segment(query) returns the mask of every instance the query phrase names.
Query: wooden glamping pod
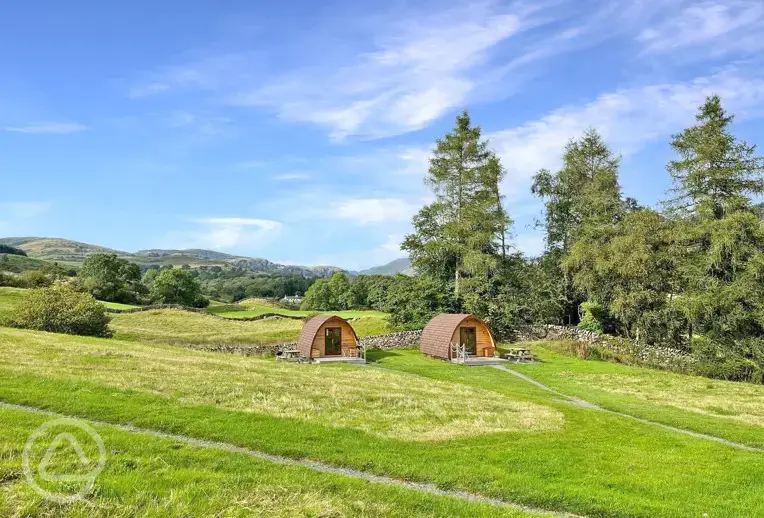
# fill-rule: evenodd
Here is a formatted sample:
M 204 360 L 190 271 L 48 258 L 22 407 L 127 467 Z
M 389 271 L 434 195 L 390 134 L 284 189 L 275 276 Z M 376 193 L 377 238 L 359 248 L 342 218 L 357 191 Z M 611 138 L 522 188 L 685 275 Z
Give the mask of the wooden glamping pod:
M 505 362 L 496 356 L 496 349 L 493 337 L 487 324 L 476 316 L 469 314 L 439 314 L 430 321 L 422 332 L 420 340 L 420 351 L 427 355 L 456 362 L 474 365 L 496 363 L 501 363 Z
M 326 314 L 315 316 L 307 321 L 301 331 L 297 343 L 297 349 L 301 357 L 317 362 L 350 362 L 365 363 L 365 353 L 352 326 L 344 319 L 335 315 Z

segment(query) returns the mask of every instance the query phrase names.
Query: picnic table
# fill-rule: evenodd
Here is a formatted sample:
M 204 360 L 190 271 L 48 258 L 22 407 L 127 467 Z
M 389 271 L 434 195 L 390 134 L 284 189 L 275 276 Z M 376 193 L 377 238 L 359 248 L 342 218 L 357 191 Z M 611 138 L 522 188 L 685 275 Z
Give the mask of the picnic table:
M 294 349 L 290 349 L 288 350 L 284 350 L 279 357 L 282 359 L 289 360 L 299 360 L 300 356 L 300 352 L 298 350 Z
M 520 362 L 533 361 L 533 356 L 530 350 L 524 347 L 516 347 L 508 349 L 510 350 L 505 354 L 505 358 L 511 361 Z

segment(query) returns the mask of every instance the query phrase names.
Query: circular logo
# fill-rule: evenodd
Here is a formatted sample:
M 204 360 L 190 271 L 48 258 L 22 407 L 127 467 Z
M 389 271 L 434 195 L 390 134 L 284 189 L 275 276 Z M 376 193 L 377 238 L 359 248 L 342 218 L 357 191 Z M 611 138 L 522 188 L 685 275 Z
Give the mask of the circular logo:
M 106 461 L 106 450 L 101 436 L 90 426 L 83 422 L 71 419 L 63 418 L 46 422 L 35 430 L 30 436 L 25 445 L 22 456 L 23 471 L 32 488 L 44 498 L 60 503 L 72 503 L 83 499 L 92 489 L 98 476 L 104 468 Z M 73 452 L 80 467 L 70 468 L 71 472 L 55 472 L 50 463 L 59 450 L 69 450 L 69 455 Z M 84 445 L 92 450 L 94 442 L 98 452 L 97 460 L 87 456 L 81 441 L 86 438 Z M 67 488 L 64 490 L 53 491 L 42 487 L 42 483 Z M 44 449 L 44 453 L 40 456 L 34 454 Z

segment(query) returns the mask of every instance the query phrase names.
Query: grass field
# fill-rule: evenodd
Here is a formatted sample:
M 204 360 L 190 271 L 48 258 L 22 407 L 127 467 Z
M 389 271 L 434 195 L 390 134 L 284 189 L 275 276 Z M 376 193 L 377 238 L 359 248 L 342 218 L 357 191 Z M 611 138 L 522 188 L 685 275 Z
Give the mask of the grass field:
M 23 298 L 26 290 L 20 288 L 4 287 L 0 287 L 0 320 L 7 317 L 12 314 L 14 308 Z
M 489 367 L 468 368 L 426 358 L 414 351 L 373 352 L 370 367 L 280 364 L 274 360 L 206 353 L 137 342 L 74 337 L 0 328 L 0 400 L 50 409 L 61 413 L 215 440 L 297 458 L 307 458 L 400 478 L 433 483 L 544 508 L 598 516 L 749 516 L 764 515 L 764 465 L 761 455 L 570 404 L 518 378 Z M 740 434 L 763 435 L 763 427 L 644 400 L 634 411 L 649 411 L 666 422 L 691 414 L 720 429 L 731 424 Z M 198 462 L 202 475 L 214 470 L 228 491 L 228 480 L 251 481 L 225 475 L 227 461 L 217 456 Z M 197 472 L 194 468 L 179 474 L 169 468 L 157 492 L 181 484 Z M 538 369 L 534 376 L 552 375 L 566 359 L 550 356 L 547 363 L 528 366 Z M 335 505 L 352 505 L 342 502 L 343 486 L 337 483 L 323 498 L 341 498 Z M 599 388 L 588 391 L 584 382 L 579 387 L 588 401 L 608 392 Z M 373 492 L 376 503 L 392 505 L 385 492 Z M 125 486 L 123 500 L 131 503 L 137 497 Z M 196 489 L 184 487 L 177 498 L 186 499 Z M 98 492 L 120 502 L 121 492 Z M 146 492 L 154 473 L 147 465 Z M 291 500 L 284 502 L 284 515 L 297 514 L 288 507 Z M 453 514 L 443 506 L 430 515 Z M 732 395 L 737 384 L 724 385 Z M 364 514 L 342 508 L 347 515 Z
M 374 516 L 409 517 L 454 516 L 496 516 L 517 517 L 531 514 L 448 498 L 426 495 L 410 490 L 363 482 L 337 475 L 321 473 L 295 466 L 282 466 L 235 453 L 182 444 L 172 440 L 138 435 L 105 427 L 95 427 L 109 449 L 105 470 L 98 476 L 96 488 L 87 496 L 89 503 L 59 504 L 46 501 L 28 485 L 20 471 L 22 450 L 29 435 L 49 418 L 18 411 L 0 408 L 0 513 L 4 516 L 56 516 L 89 517 L 104 516 L 161 517 L 256 516 L 268 517 L 319 516 Z M 51 472 L 77 473 L 78 460 L 64 450 L 53 457 L 49 468 Z M 89 458 L 95 458 L 96 450 L 86 436 L 77 434 Z M 54 491 L 64 489 L 55 484 L 45 484 L 44 489 Z M 43 436 L 38 443 L 43 447 L 54 438 Z M 35 449 L 31 456 L 34 463 L 43 454 Z
M 305 321 L 275 317 L 254 321 L 223 320 L 209 315 L 169 309 L 171 310 L 154 310 L 134 313 L 114 314 L 109 327 L 115 331 L 116 338 L 127 340 L 183 345 L 202 345 L 206 346 L 221 345 L 265 345 L 291 342 L 296 340 Z M 361 318 L 352 323 L 359 336 L 365 336 L 384 333 L 387 329 L 386 321 L 379 318 Z
M 306 311 L 281 308 L 277 305 L 262 299 L 246 299 L 238 304 L 221 306 L 210 306 L 209 312 L 230 318 L 249 318 L 271 313 L 289 316 L 302 317 L 308 317 L 318 313 L 314 311 Z M 382 312 L 370 310 L 351 310 L 349 311 L 343 311 L 331 312 L 346 319 L 353 318 L 386 318 L 387 314 Z
M 111 328 L 119 339 L 136 340 L 177 345 L 205 346 L 228 345 L 244 346 L 277 344 L 295 341 L 305 321 L 293 319 L 268 318 L 254 322 L 245 321 L 237 322 L 235 318 L 242 318 L 238 311 L 225 311 L 226 306 L 218 303 L 209 307 L 209 312 L 234 320 L 225 321 L 207 315 L 178 310 L 156 310 L 134 313 L 112 314 Z M 374 311 L 348 311 L 336 313 L 353 320 L 352 325 L 360 337 L 390 332 L 385 313 Z M 13 309 L 22 299 L 27 290 L 16 288 L 0 287 L 0 319 L 11 314 Z M 288 312 L 259 302 L 246 307 L 255 307 L 256 316 L 266 313 L 262 308 L 269 308 L 272 312 Z M 130 309 L 138 306 L 108 302 L 100 302 L 107 307 L 114 309 Z M 308 318 L 313 312 L 296 312 L 298 316 Z

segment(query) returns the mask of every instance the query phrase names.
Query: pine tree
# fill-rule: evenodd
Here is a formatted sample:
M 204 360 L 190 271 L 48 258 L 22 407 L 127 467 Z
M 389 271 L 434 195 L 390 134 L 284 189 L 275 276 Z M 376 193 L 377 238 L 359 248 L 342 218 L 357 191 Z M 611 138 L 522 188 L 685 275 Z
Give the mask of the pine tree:
M 596 268 L 598 245 L 606 241 L 614 226 L 628 209 L 630 202 L 622 199 L 618 179 L 619 157 L 614 155 L 598 133 L 593 129 L 587 131 L 580 139 L 568 142 L 563 157 L 563 167 L 556 174 L 544 169 L 535 175 L 532 191 L 535 195 L 545 200 L 546 254 L 554 259 L 560 271 L 563 286 L 565 314 L 564 319 L 569 323 L 577 318 L 578 308 L 585 295 L 592 296 L 601 285 Z
M 421 210 L 413 219 L 414 233 L 406 236 L 402 248 L 410 253 L 414 268 L 422 275 L 453 283 L 455 298 L 460 299 L 466 294 L 468 298 L 475 292 L 475 282 L 490 276 L 497 265 L 497 254 L 499 250 L 501 237 L 505 235 L 510 221 L 502 206 L 499 188 L 504 172 L 498 159 L 488 148 L 488 142 L 482 139 L 480 127 L 473 127 L 466 111 L 457 117 L 453 130 L 437 141 L 425 182 L 433 190 L 436 200 Z
M 764 330 L 764 229 L 756 206 L 750 197 L 764 193 L 764 158 L 755 156 L 755 146 L 737 140 L 728 129 L 734 118 L 725 112 L 717 95 L 708 98 L 697 114 L 697 123 L 673 138 L 672 146 L 680 158 L 669 163 L 667 168 L 674 181 L 673 198 L 666 203 L 674 225 L 674 252 L 677 258 L 684 292 L 677 300 L 692 326 L 690 334 L 698 333 L 719 352 L 734 353 L 748 358 L 764 352 L 760 338 Z

